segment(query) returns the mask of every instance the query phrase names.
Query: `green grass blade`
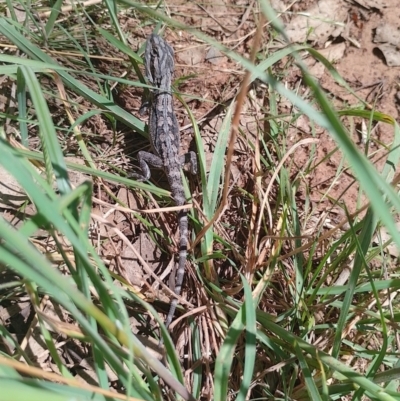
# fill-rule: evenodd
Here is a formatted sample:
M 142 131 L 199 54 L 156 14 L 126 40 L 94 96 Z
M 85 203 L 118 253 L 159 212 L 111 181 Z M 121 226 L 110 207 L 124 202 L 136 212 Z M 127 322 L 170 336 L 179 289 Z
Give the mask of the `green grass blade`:
M 28 138 L 27 115 L 27 110 L 26 103 L 27 105 L 26 92 L 26 83 L 25 78 L 20 69 L 17 69 L 17 91 L 18 113 L 20 121 L 19 124 L 21 139 L 21 143 L 26 147 L 28 147 Z M 5 74 L 8 75 L 10 74 Z
M 220 130 L 215 148 L 215 150 L 210 168 L 207 185 L 207 197 L 209 201 L 209 205 L 205 205 L 205 210 L 206 216 L 210 219 L 215 212 L 218 199 L 219 199 L 221 185 L 224 185 L 224 179 L 223 174 L 226 163 L 225 160 L 226 159 L 225 155 L 231 128 L 231 121 L 234 108 L 233 102 L 228 109 Z
M 342 337 L 342 333 L 344 332 L 345 326 L 348 319 L 350 306 L 352 302 L 356 286 L 357 286 L 359 276 L 365 261 L 365 256 L 371 243 L 372 238 L 377 224 L 377 220 L 373 211 L 369 210 L 364 220 L 363 230 L 362 231 L 359 238 L 359 251 L 356 256 L 353 268 L 349 277 L 349 281 L 343 302 L 343 305 L 341 309 L 334 340 L 332 352 L 332 357 L 338 357 L 340 349 Z M 353 236 L 356 236 L 355 232 Z
M 316 384 L 313 379 L 310 369 L 308 365 L 301 349 L 295 341 L 293 347 L 297 356 L 305 383 L 310 400 L 317 401 L 323 401 L 320 395 Z
M 50 183 L 54 172 L 59 189 L 62 194 L 68 193 L 71 189 L 67 170 L 62 152 L 60 148 L 57 136 L 50 113 L 39 83 L 34 73 L 29 67 L 21 66 L 20 70 L 29 89 L 30 95 L 35 108 L 39 123 L 39 133 L 42 141 L 47 175 Z
M 98 29 L 101 35 L 114 47 L 127 55 L 138 63 L 142 64 L 143 62 L 141 57 L 128 46 L 116 38 L 106 30 L 99 27 Z
M 238 312 L 227 333 L 224 342 L 216 359 L 214 377 L 214 401 L 225 401 L 227 397 L 228 391 L 230 373 L 237 342 L 243 331 L 245 318 L 245 309 L 244 306 Z
M 256 307 L 252 295 L 251 289 L 245 278 L 241 275 L 242 282 L 243 284 L 245 301 L 243 305 L 245 309 L 245 325 L 246 329 L 245 340 L 245 349 L 243 377 L 239 392 L 236 401 L 245 401 L 248 397 L 248 391 L 252 382 L 256 359 L 256 334 L 257 330 L 256 325 L 256 312 L 255 314 Z
M 215 400 L 217 401 L 226 399 L 228 392 L 228 386 L 231 367 L 237 342 L 242 334 L 244 327 L 246 327 L 246 354 L 243 381 L 240 387 L 240 391 L 237 399 L 241 400 L 245 399 L 247 395 L 247 391 L 251 381 L 254 368 L 255 358 L 255 337 L 256 329 L 255 308 L 254 303 L 249 285 L 245 282 L 245 278 L 242 277 L 245 293 L 245 301 L 240 309 L 228 330 L 224 342 L 216 359 L 215 376 L 214 384 L 215 388 Z
M 70 386 L 42 381 L 39 383 L 35 380 L 25 378 L 15 379 L 0 377 L 0 385 L 2 390 L 1 401 L 24 401 L 28 400 L 33 401 L 67 401 L 76 400 L 87 401 L 91 400 L 96 401 L 115 401 L 118 399 L 114 398 L 106 397 L 93 391 L 85 390 Z
M 63 5 L 63 0 L 56 0 L 52 5 L 51 13 L 50 14 L 48 18 L 45 26 L 45 30 L 47 38 L 50 36 L 54 28 L 57 19 L 61 11 L 62 3 Z
M 62 79 L 65 85 L 78 94 L 97 106 L 113 115 L 124 124 L 142 134 L 144 134 L 144 123 L 129 113 L 113 103 L 108 99 L 98 94 L 87 87 L 67 73 L 60 70 L 58 72 Z M 49 56 L 29 41 L 22 35 L 8 22 L 6 18 L 2 18 L 0 21 L 0 32 L 5 36 L 22 51 L 35 60 L 37 60 L 57 66 L 57 63 Z

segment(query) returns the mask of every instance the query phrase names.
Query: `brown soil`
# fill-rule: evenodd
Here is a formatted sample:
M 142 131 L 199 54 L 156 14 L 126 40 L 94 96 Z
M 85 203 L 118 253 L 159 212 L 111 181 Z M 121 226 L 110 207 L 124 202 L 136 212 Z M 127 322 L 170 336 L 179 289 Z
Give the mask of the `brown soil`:
M 338 8 L 338 20 L 344 27 L 340 32 L 309 41 L 312 46 L 326 55 L 331 48 L 340 47 L 338 60 L 334 55 L 336 69 L 356 94 L 373 108 L 397 119 L 399 107 L 397 101 L 399 67 L 389 67 L 373 39 L 377 27 L 386 23 L 400 28 L 400 18 L 395 0 L 383 2 L 374 2 L 375 6 L 367 8 L 368 2 L 364 5 L 335 0 Z M 239 66 L 208 45 L 198 40 L 185 31 L 168 31 L 165 36 L 175 49 L 176 57 L 176 78 L 190 77 L 179 86 L 179 91 L 187 96 L 185 98 L 201 129 L 206 152 L 212 154 L 222 121 L 218 105 L 229 104 L 237 93 L 243 74 Z M 253 42 L 255 22 L 247 1 L 223 1 L 215 5 L 200 6 L 184 1 L 172 0 L 167 3 L 172 16 L 186 24 L 202 30 L 241 54 L 248 57 Z M 339 178 L 327 192 L 327 188 L 332 184 L 342 159 L 340 152 L 336 152 L 323 161 L 337 146 L 328 133 L 317 127 L 317 154 L 312 171 L 307 178 L 308 184 L 313 190 L 311 197 L 316 203 L 321 197 L 320 192 L 345 205 L 351 213 L 357 208 L 359 191 L 350 170 Z M 343 121 L 355 143 L 376 163 L 378 169 L 382 169 L 382 144 L 390 144 L 393 137 L 393 127 L 383 123 L 373 124 L 368 150 L 360 138 L 367 127 L 362 127 L 360 118 L 344 118 Z M 361 104 L 358 99 L 336 83 L 329 72 L 309 57 L 306 61 L 338 109 L 350 108 Z M 324 1 L 303 1 L 289 9 L 285 8 L 291 1 L 280 1 L 275 4 L 278 10 L 298 12 L 324 6 Z M 183 131 L 182 138 L 184 151 L 189 146 L 191 139 L 190 121 L 181 106 L 177 103 L 178 117 Z M 311 134 L 310 122 L 302 116 L 293 129 L 292 139 L 294 143 Z M 286 59 L 275 67 L 282 70 L 287 77 L 282 80 L 294 89 L 301 81 L 301 76 L 294 66 L 284 71 Z M 139 95 L 132 100 L 132 92 L 121 96 L 126 108 L 136 114 L 140 102 Z M 241 121 L 244 130 L 250 131 L 256 127 L 254 116 L 245 110 Z M 295 153 L 296 165 L 301 167 L 301 161 L 310 158 L 309 148 L 298 148 Z M 283 13 L 282 18 L 288 26 L 296 15 Z M 268 29 L 266 29 L 261 54 L 268 49 Z M 280 112 L 286 113 L 292 109 L 283 100 L 280 104 Z M 237 167 L 242 168 L 244 161 L 239 158 Z

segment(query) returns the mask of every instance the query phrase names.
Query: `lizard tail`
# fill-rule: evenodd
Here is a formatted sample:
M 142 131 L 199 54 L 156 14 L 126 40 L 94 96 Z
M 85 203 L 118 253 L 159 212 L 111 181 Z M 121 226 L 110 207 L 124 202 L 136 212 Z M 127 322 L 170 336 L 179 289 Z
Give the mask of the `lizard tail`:
M 179 246 L 179 261 L 178 268 L 176 273 L 174 293 L 178 296 L 180 295 L 182 287 L 185 272 L 185 268 L 187 256 L 188 240 L 188 225 L 187 210 L 181 210 L 178 215 L 180 243 Z M 170 307 L 166 321 L 164 325 L 168 328 L 173 319 L 178 302 L 178 298 L 173 298 L 171 302 Z

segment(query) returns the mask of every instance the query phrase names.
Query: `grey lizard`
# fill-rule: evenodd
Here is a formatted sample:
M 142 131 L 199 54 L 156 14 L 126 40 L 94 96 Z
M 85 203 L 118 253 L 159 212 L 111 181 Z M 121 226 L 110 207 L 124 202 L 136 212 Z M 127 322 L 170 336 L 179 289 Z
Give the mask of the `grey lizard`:
M 181 173 L 181 166 L 186 163 L 190 163 L 190 170 L 192 174 L 197 174 L 197 161 L 196 154 L 192 151 L 180 156 L 179 152 L 180 140 L 179 125 L 174 111 L 171 87 L 174 69 L 174 53 L 172 48 L 166 41 L 156 34 L 151 34 L 147 39 L 144 57 L 146 78 L 153 87 L 150 91 L 149 98 L 144 100 L 141 107 L 140 113 L 150 107 L 149 116 L 148 130 L 153 153 L 142 151 L 138 152 L 138 159 L 142 174 L 132 174 L 135 178 L 143 181 L 150 178 L 150 172 L 149 165 L 161 169 L 165 172 L 175 204 L 180 206 L 186 203 Z M 174 293 L 179 297 L 184 277 L 188 243 L 188 219 L 186 210 L 180 210 L 177 215 L 179 230 L 179 260 L 175 280 Z M 175 297 L 171 302 L 169 312 L 165 324 L 167 329 L 173 318 L 178 301 Z

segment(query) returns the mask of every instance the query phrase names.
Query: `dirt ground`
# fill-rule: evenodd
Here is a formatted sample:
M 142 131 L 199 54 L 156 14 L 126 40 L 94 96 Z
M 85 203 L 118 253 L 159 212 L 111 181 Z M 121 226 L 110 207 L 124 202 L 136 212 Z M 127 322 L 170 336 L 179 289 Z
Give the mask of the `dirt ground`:
M 400 93 L 398 85 L 400 60 L 398 56 L 400 17 L 396 0 L 376 1 L 356 0 L 284 1 L 276 0 L 271 3 L 284 22 L 290 40 L 294 43 L 308 44 L 325 56 L 334 66 L 354 93 L 338 84 L 327 69 L 305 52 L 304 60 L 338 110 L 350 109 L 367 102 L 367 108 L 374 109 L 398 119 Z M 212 47 L 197 39 L 185 31 L 167 29 L 164 35 L 175 50 L 176 66 L 175 77 L 181 81 L 179 88 L 195 117 L 201 131 L 206 153 L 211 161 L 224 116 L 222 105 L 230 104 L 237 92 L 244 73 L 241 67 Z M 337 176 L 343 159 L 329 133 L 319 127 L 314 127 L 304 115 L 289 124 L 287 139 L 292 145 L 305 138 L 312 137 L 317 139 L 316 154 L 311 156 L 310 147 L 298 147 L 289 161 L 293 164 L 292 171 L 297 172 L 313 157 L 312 165 L 306 177 L 306 181 L 314 215 L 329 211 L 330 222 L 334 224 L 345 217 L 345 208 L 351 213 L 365 203 L 350 169 Z M 172 0 L 167 2 L 166 10 L 170 16 L 211 36 L 242 55 L 249 57 L 259 14 L 256 2 L 243 0 L 235 1 L 224 0 L 215 4 L 201 5 L 184 1 Z M 367 120 L 356 117 L 343 117 L 342 121 L 356 144 L 380 170 L 383 166 L 384 155 L 393 138 L 393 126 L 375 121 L 369 128 Z M 240 123 L 241 129 L 251 136 L 260 126 L 268 111 L 268 100 L 263 101 L 266 109 L 255 111 L 250 98 L 257 95 L 256 90 L 251 89 Z M 297 67 L 285 59 L 273 66 L 273 71 L 285 85 L 292 89 L 301 86 L 302 77 Z M 248 167 L 247 149 L 238 140 L 232 172 L 238 186 L 246 187 L 245 171 Z M 194 150 L 192 126 L 186 112 L 180 103 L 176 101 L 176 108 L 181 130 L 183 153 L 191 146 Z M 263 58 L 285 46 L 284 42 L 269 37 L 270 27 L 266 21 L 260 54 Z M 141 94 L 128 91 L 120 95 L 121 105 L 136 115 L 140 105 Z M 284 99 L 279 99 L 279 114 L 289 116 L 297 111 Z M 306 190 L 300 186 L 298 195 L 299 205 L 306 196 Z M 132 37 L 144 36 L 152 32 L 150 26 L 148 32 L 138 31 Z M 126 20 L 126 28 L 137 29 L 133 21 Z M 315 229 L 315 221 L 309 224 L 310 233 Z M 148 254 L 152 254 L 156 249 L 147 249 Z
M 400 94 L 398 84 L 400 60 L 398 49 L 399 44 L 400 15 L 395 0 L 378 1 L 364 0 L 355 1 L 331 0 L 293 2 L 276 0 L 272 2 L 274 9 L 279 12 L 292 42 L 307 43 L 320 52 L 331 62 L 353 91 L 353 94 L 336 82 L 329 71 L 312 57 L 304 53 L 304 60 L 338 110 L 349 109 L 367 101 L 369 107 L 398 119 Z M 211 160 L 219 130 L 224 116 L 220 114 L 221 105 L 228 105 L 237 93 L 244 72 L 240 67 L 217 50 L 191 36 L 188 32 L 167 30 L 165 37 L 173 45 L 176 56 L 176 78 L 185 77 L 178 89 L 183 94 L 200 127 L 206 151 Z M 317 126 L 314 133 L 307 117 L 300 117 L 290 129 L 289 139 L 294 143 L 312 135 L 318 139 L 316 155 L 312 168 L 307 178 L 315 211 L 331 210 L 333 219 L 341 220 L 344 216 L 343 205 L 352 213 L 356 210 L 360 200 L 359 189 L 350 170 L 337 178 L 338 167 L 343 162 L 341 152 L 335 151 L 336 145 L 327 132 Z M 254 1 L 232 1 L 226 0 L 213 4 L 201 5 L 184 1 L 172 0 L 167 2 L 167 10 L 170 16 L 202 31 L 220 41 L 233 50 L 248 57 L 252 46 L 259 11 Z M 391 143 L 393 136 L 393 127 L 383 123 L 375 123 L 368 127 L 368 122 L 356 117 L 345 117 L 343 121 L 355 143 L 381 170 L 385 146 Z M 283 59 L 274 69 L 283 75 L 282 82 L 292 89 L 301 84 L 301 74 L 294 64 L 287 68 Z M 191 145 L 192 138 L 191 123 L 181 104 L 176 103 L 177 113 L 181 127 L 183 152 Z M 255 115 L 249 100 L 248 109 L 243 114 L 240 125 L 250 133 L 265 116 L 265 109 Z M 133 113 L 137 113 L 141 94 L 121 93 L 121 105 Z M 246 167 L 246 151 L 238 142 L 237 149 L 238 154 L 231 174 L 240 180 L 239 171 Z M 294 168 L 299 168 L 310 159 L 310 148 L 299 147 L 293 155 Z M 267 57 L 269 53 L 276 51 L 276 41 L 272 44 L 267 21 L 260 53 Z M 290 114 L 296 111 L 282 98 L 279 113 Z M 332 202 L 341 206 L 332 208 Z M 300 188 L 299 199 L 303 197 Z
M 378 43 L 377 32 L 382 27 L 390 27 L 390 32 L 400 31 L 400 16 L 396 0 L 376 1 L 356 1 L 330 0 L 293 2 L 276 0 L 272 3 L 276 11 L 280 11 L 291 41 L 301 43 L 307 42 L 329 59 L 357 96 L 367 102 L 372 108 L 398 119 L 399 101 L 399 90 L 398 83 L 400 62 L 391 66 L 390 56 L 385 56 L 380 48 L 389 44 Z M 228 104 L 236 93 L 242 74 L 237 65 L 211 47 L 199 42 L 185 31 L 167 32 L 167 38 L 174 46 L 177 62 L 176 77 L 196 74 L 180 87 L 180 91 L 194 97 L 189 103 L 202 130 L 202 135 L 208 151 L 213 152 L 214 140 L 222 121 L 219 117 L 212 118 L 219 108 L 213 103 Z M 252 45 L 255 14 L 254 1 L 222 1 L 215 5 L 200 6 L 186 1 L 173 0 L 167 2 L 170 16 L 204 31 L 238 52 L 248 56 Z M 342 160 L 339 151 L 327 157 L 336 146 L 326 131 L 316 129 L 319 142 L 314 165 L 318 165 L 308 178 L 310 187 L 314 189 L 313 197 L 318 200 L 320 191 L 326 194 L 326 189 L 332 182 Z M 360 104 L 359 100 L 336 82 L 322 64 L 309 57 L 304 60 L 338 109 L 350 108 Z M 351 174 L 340 178 L 328 191 L 332 198 L 345 203 L 350 212 L 355 210 L 358 197 L 358 189 Z M 390 144 L 393 137 L 393 129 L 390 125 L 379 123 L 372 127 L 368 151 L 369 159 L 377 161 L 378 169 L 383 166 L 379 161 L 381 144 Z M 363 137 L 368 129 L 361 124 L 361 119 L 343 120 L 354 140 L 362 150 L 366 149 Z M 310 125 L 306 118 L 299 118 L 292 137 L 294 142 L 312 134 Z M 301 81 L 299 71 L 293 66 L 282 81 L 293 88 Z M 296 153 L 296 160 L 298 164 L 310 157 L 308 151 L 300 148 Z M 182 132 L 190 126 L 188 118 L 181 113 Z M 262 52 L 268 48 L 269 39 L 266 28 Z M 282 100 L 280 112 L 292 112 Z M 398 53 L 396 34 L 394 33 L 393 51 Z M 244 126 L 250 122 L 245 114 L 242 120 Z M 302 13 L 307 13 L 312 17 L 302 17 Z M 283 68 L 283 61 L 278 68 Z

